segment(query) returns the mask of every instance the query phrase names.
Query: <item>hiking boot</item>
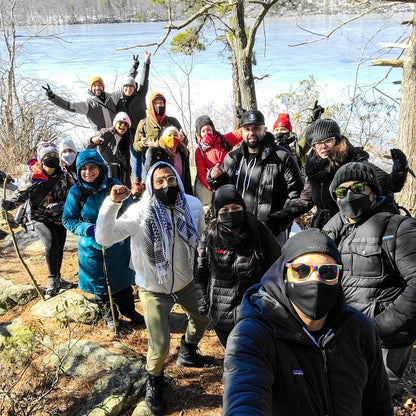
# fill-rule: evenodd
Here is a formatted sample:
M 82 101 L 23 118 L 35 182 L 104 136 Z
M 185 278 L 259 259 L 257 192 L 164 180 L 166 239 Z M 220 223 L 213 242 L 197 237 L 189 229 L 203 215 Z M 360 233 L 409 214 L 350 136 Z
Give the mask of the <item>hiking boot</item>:
M 60 276 L 58 275 L 51 275 L 49 276 L 48 277 L 48 286 L 46 290 L 46 295 L 53 296 L 57 295 L 59 293 L 60 287 Z
M 61 278 L 60 279 L 60 288 L 65 289 L 73 289 L 78 287 L 78 285 L 77 283 L 73 283 L 65 280 Z
M 133 314 L 128 316 L 128 317 L 133 325 L 142 325 L 145 323 L 144 318 L 141 314 L 136 311 Z
M 158 376 L 148 373 L 148 378 L 146 384 L 146 390 L 145 399 L 146 405 L 154 416 L 161 416 L 165 415 L 166 409 L 166 405 L 163 398 L 163 393 L 162 389 L 164 384 L 164 375 L 163 371 Z
M 215 360 L 211 357 L 206 357 L 199 354 L 197 344 L 190 344 L 185 341 L 185 336 L 182 336 L 179 354 L 176 363 L 177 366 L 195 367 L 199 368 L 210 367 L 215 365 Z
M 115 320 L 115 324 L 114 326 L 114 321 L 111 316 L 110 318 L 103 319 L 107 322 L 106 323 L 108 328 L 111 332 L 118 332 L 121 328 L 121 324 L 119 320 L 117 319 Z

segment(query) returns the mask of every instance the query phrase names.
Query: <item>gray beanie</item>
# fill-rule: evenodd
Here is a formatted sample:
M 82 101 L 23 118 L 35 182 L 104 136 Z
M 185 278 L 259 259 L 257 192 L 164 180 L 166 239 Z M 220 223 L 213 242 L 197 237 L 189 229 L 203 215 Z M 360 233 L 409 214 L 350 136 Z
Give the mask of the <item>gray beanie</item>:
M 37 147 L 37 160 L 41 165 L 43 159 L 47 154 L 52 153 L 56 153 L 58 156 L 59 154 L 58 148 L 54 143 L 50 142 L 40 142 Z
M 77 153 L 77 148 L 73 140 L 71 139 L 65 139 L 59 143 L 59 155 L 61 155 L 63 151 L 67 150 L 71 150 L 76 153 Z
M 326 139 L 332 137 L 336 138 L 337 142 L 341 140 L 341 133 L 340 128 L 336 121 L 332 119 L 318 119 L 309 125 L 305 131 L 304 136 L 307 143 L 311 146 L 315 143 Z
M 123 81 L 123 86 L 127 85 L 131 85 L 136 86 L 136 82 L 134 78 L 130 76 L 126 76 Z
M 339 168 L 334 177 L 331 183 L 329 188 L 332 198 L 336 201 L 336 197 L 334 193 L 335 189 L 339 187 L 339 185 L 345 182 L 352 181 L 361 181 L 367 183 L 375 194 L 378 196 L 380 196 L 382 192 L 381 188 L 374 170 L 370 165 L 358 162 L 351 162 L 346 164 Z

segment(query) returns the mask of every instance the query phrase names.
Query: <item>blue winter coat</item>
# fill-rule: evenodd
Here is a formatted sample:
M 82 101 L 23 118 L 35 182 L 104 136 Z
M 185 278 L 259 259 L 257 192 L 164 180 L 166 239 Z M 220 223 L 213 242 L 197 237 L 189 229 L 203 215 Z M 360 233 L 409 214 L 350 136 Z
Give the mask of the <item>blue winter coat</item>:
M 102 246 L 96 243 L 95 238 L 91 236 L 92 227 L 95 226 L 99 210 L 104 199 L 108 195 L 112 185 L 108 179 L 108 169 L 100 155 L 92 148 L 79 153 L 77 160 L 77 171 L 78 183 L 72 187 L 66 200 L 63 216 L 63 225 L 71 232 L 78 235 L 79 287 L 82 291 L 98 295 L 104 295 L 108 293 L 107 285 L 105 276 Z M 127 239 L 105 248 L 106 262 L 112 293 L 116 293 L 134 283 L 134 271 L 129 268 L 130 256 L 130 240 Z M 81 179 L 80 174 L 81 166 L 91 162 L 99 166 L 104 175 L 103 181 L 96 190 Z M 110 180 L 115 184 L 121 184 L 115 179 Z M 132 203 L 130 198 L 122 204 Z

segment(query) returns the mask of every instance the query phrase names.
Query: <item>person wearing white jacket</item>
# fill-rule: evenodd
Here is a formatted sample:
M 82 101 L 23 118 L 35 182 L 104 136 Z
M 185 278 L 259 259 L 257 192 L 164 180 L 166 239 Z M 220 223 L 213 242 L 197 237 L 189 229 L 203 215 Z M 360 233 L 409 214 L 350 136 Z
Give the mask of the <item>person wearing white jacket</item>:
M 165 162 L 156 162 L 148 172 L 145 191 L 141 200 L 135 204 L 131 204 L 123 214 L 117 218 L 121 202 L 130 196 L 130 191 L 125 185 L 115 185 L 103 203 L 98 216 L 95 238 L 98 244 L 109 245 L 129 237 L 131 238 L 131 262 L 135 273 L 145 320 L 149 335 L 149 339 L 146 368 L 148 375 L 146 390 L 146 404 L 154 415 L 164 414 L 165 408 L 162 391 L 164 377 L 163 370 L 164 361 L 169 351 L 170 336 L 169 327 L 169 314 L 175 303 L 179 304 L 187 314 L 188 322 L 186 333 L 182 338 L 177 366 L 203 367 L 210 363 L 197 352 L 197 346 L 208 324 L 208 320 L 198 313 L 196 291 L 193 279 L 193 268 L 196 243 L 205 228 L 204 212 L 201 202 L 195 197 L 185 194 L 182 182 L 174 167 Z

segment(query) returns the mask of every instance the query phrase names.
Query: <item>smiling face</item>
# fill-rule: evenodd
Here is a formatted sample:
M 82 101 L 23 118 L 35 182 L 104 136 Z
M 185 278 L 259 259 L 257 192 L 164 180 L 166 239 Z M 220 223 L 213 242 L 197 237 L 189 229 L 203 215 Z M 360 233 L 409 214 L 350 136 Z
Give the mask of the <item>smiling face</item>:
M 265 133 L 265 125 L 260 125 L 248 124 L 250 125 L 245 125 L 241 128 L 243 140 L 247 143 L 250 151 L 256 150 L 259 146 L 264 137 Z
M 131 96 L 135 90 L 135 87 L 136 86 L 127 84 L 123 86 L 123 95 L 126 96 Z
M 123 135 L 128 130 L 129 126 L 130 125 L 126 122 L 122 120 L 119 121 L 118 120 L 114 127 L 116 131 L 119 135 Z
M 91 87 L 91 92 L 95 95 L 99 95 L 104 91 L 104 87 L 100 81 L 95 81 Z
M 213 127 L 209 124 L 204 125 L 201 129 L 201 136 L 205 136 L 203 135 L 207 133 L 213 134 L 214 133 L 213 131 Z
M 80 170 L 80 175 L 83 180 L 88 183 L 92 182 L 98 177 L 100 173 L 100 169 L 99 168 L 95 163 L 89 162 L 82 166 Z

